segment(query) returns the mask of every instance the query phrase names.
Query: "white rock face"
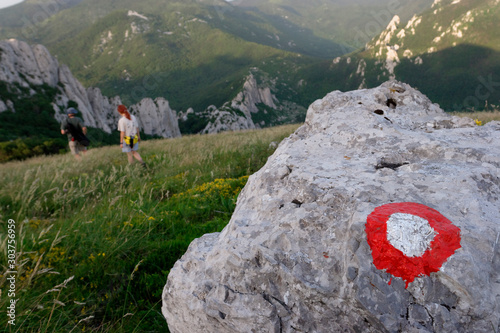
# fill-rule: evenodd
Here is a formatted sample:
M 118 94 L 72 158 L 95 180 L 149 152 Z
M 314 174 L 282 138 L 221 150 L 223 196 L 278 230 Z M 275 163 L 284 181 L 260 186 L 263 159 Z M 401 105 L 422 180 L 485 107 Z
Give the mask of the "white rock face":
M 82 118 L 87 126 L 101 129 L 109 133 L 116 130 L 119 115 L 116 111 L 117 106 L 122 103 L 118 96 L 111 98 L 102 95 L 100 89 L 91 87 L 87 89 L 73 76 L 69 68 L 65 65 L 60 66 L 56 58 L 52 56 L 44 46 L 40 45 L 31 46 L 24 42 L 13 39 L 6 41 L 0 41 L 0 80 L 10 84 L 17 83 L 24 87 L 46 84 L 59 90 L 54 106 L 55 117 L 59 122 L 66 117 L 64 113 L 69 100 L 76 102 Z M 168 137 L 177 137 L 181 135 L 175 113 L 170 108 L 167 101 L 162 98 L 154 100 L 146 99 L 129 108 L 134 110 L 144 128 L 144 133 Z M 11 101 L 0 102 L 0 112 L 10 109 L 15 112 Z
M 1 99 L 0 101 L 0 112 L 3 112 L 8 110 L 7 106 Z
M 39 68 L 36 56 L 31 47 L 27 44 L 23 42 L 12 39 L 7 41 L 0 41 L 0 52 L 1 56 L 0 61 L 0 80 L 11 83 L 18 83 L 24 87 L 28 87 L 27 81 L 28 82 L 35 85 L 40 85 L 44 83 L 54 82 L 54 78 L 47 78 Z M 38 48 L 40 52 L 43 47 L 42 47 Z M 44 81 L 46 78 L 48 82 Z
M 478 128 L 470 119 L 450 117 L 417 90 L 399 82 L 388 82 L 377 88 L 343 93 L 336 91 L 310 105 L 305 124 L 281 144 L 262 169 L 252 176 L 240 195 L 231 221 L 221 233 L 208 234 L 192 242 L 187 252 L 172 268 L 164 289 L 162 310 L 172 333 L 211 332 L 457 332 L 497 332 L 500 328 L 500 122 L 492 122 Z M 375 267 L 373 256 L 377 254 L 367 242 L 367 218 L 377 208 L 392 203 L 414 203 L 430 207 L 444 216 L 460 231 L 459 247 L 450 254 L 436 272 L 420 275 L 406 287 L 405 280 Z M 421 235 L 431 233 L 425 222 L 407 216 L 403 211 L 403 216 L 395 216 L 397 230 Z M 433 241 L 443 235 L 439 231 L 431 241 L 421 236 L 416 242 L 424 242 L 424 251 L 441 251 Z M 412 269 L 405 263 L 396 263 L 398 269 Z M 405 218 L 414 224 L 407 227 L 404 223 Z
M 224 131 L 232 131 L 257 128 L 252 119 L 252 113 L 256 113 L 260 111 L 257 105 L 262 104 L 277 110 L 276 102 L 276 98 L 271 92 L 270 87 L 259 87 L 256 80 L 252 74 L 250 74 L 244 84 L 243 89 L 230 103 L 227 103 L 218 110 L 215 106 L 211 106 L 206 110 L 212 119 L 200 133 L 207 134 L 218 133 Z M 239 112 L 235 113 L 230 108 Z
M 232 101 L 231 106 L 240 110 L 246 115 L 250 115 L 250 113 L 256 113 L 259 111 L 256 105 L 262 103 L 266 105 L 275 109 L 277 108 L 274 102 L 274 96 L 272 95 L 269 87 L 259 88 L 256 80 L 252 74 L 250 74 L 245 82 L 243 87 L 243 91 L 238 94 L 236 98 Z
M 170 107 L 168 101 L 163 98 L 158 98 L 153 101 L 151 98 L 145 98 L 135 105 L 131 106 L 130 110 L 137 118 L 141 129 L 147 134 L 156 135 L 167 138 L 181 137 L 181 134 L 175 112 Z
M 40 76 L 43 82 L 47 84 L 52 87 L 56 86 L 58 82 L 58 69 L 59 65 L 57 59 L 51 56 L 51 55 L 45 47 L 41 45 L 36 45 L 32 47 L 33 53 L 40 71 Z
M 110 132 L 116 129 L 118 121 L 121 116 L 119 114 L 116 110 L 118 105 L 122 104 L 120 97 L 116 96 L 113 98 L 109 98 L 103 95 L 99 88 L 93 88 L 91 87 L 86 90 L 90 105 L 95 114 L 99 120 L 100 127 L 107 132 Z
M 212 134 L 219 133 L 225 131 L 236 131 L 248 129 L 255 129 L 255 125 L 252 120 L 250 115 L 242 115 L 236 114 L 233 110 L 225 108 L 227 105 L 222 108 L 222 110 L 217 109 L 216 107 L 212 105 L 207 108 L 206 112 L 213 118 L 201 132 L 201 134 Z

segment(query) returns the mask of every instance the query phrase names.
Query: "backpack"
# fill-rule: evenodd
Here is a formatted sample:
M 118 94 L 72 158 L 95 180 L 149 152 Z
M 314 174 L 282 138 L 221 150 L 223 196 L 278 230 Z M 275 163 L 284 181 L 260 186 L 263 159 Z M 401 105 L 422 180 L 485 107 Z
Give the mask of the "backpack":
M 75 140 L 85 147 L 89 146 L 90 142 L 90 141 L 80 129 L 76 127 L 72 124 L 68 122 L 66 127 Z

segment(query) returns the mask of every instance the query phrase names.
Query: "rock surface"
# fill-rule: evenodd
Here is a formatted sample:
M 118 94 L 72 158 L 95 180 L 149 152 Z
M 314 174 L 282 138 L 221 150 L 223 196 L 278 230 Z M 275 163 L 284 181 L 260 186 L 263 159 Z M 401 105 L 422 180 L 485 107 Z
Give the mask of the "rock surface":
M 266 126 L 287 123 L 297 122 L 298 117 L 302 122 L 305 109 L 295 103 L 286 101 L 278 101 L 277 97 L 273 94 L 271 89 L 275 84 L 272 79 L 262 79 L 259 84 L 252 72 L 247 77 L 242 89 L 233 100 L 225 103 L 222 107 L 218 108 L 212 105 L 197 115 L 209 119 L 208 123 L 201 132 L 203 134 L 209 134 L 218 133 L 224 131 L 233 131 L 260 128 Z M 260 118 L 266 118 L 268 120 L 254 121 L 257 113 L 261 113 Z M 255 69 L 256 73 L 264 77 L 263 73 Z M 269 112 L 274 112 L 273 116 L 269 115 Z
M 264 167 L 251 177 L 240 195 L 231 221 L 221 233 L 208 234 L 192 242 L 187 252 L 172 268 L 164 289 L 162 311 L 173 333 L 190 332 L 500 332 L 500 122 L 491 122 L 484 126 L 475 126 L 472 120 L 450 117 L 417 90 L 399 82 L 387 82 L 377 88 L 343 93 L 336 91 L 310 105 L 305 124 L 283 141 Z M 368 244 L 368 220 L 378 208 L 407 202 L 414 207 L 426 207 L 449 221 L 451 230 L 438 229 L 431 218 L 411 218 L 421 213 L 401 212 L 393 216 L 392 229 L 401 232 L 427 233 L 422 236 L 426 253 L 443 251 L 434 240 L 450 232 L 457 243 L 438 270 L 419 275 L 412 281 L 388 273 L 389 269 L 378 269 L 374 263 L 377 244 Z M 409 254 L 386 245 L 385 249 L 419 261 L 420 250 Z M 395 263 L 391 271 L 408 269 L 404 263 Z M 406 223 L 415 223 L 412 230 Z M 406 234 L 402 239 L 413 240 Z
M 250 114 L 240 113 L 235 112 L 236 109 L 229 108 L 227 102 L 223 107 L 219 109 L 213 105 L 208 107 L 204 113 L 206 117 L 211 119 L 205 127 L 201 132 L 201 134 L 212 134 L 219 133 L 225 131 L 236 131 L 248 129 L 255 129 L 256 127 L 252 119 Z
M 168 101 L 163 98 L 158 98 L 154 100 L 150 98 L 145 98 L 137 104 L 133 105 L 130 109 L 132 113 L 136 115 L 140 126 L 146 134 L 156 135 L 167 138 L 179 137 L 181 136 L 180 129 L 179 129 L 175 112 L 170 107 Z
M 230 102 L 226 103 L 218 110 L 215 106 L 211 106 L 205 111 L 211 119 L 205 128 L 200 132 L 203 134 L 209 134 L 218 133 L 224 131 L 233 131 L 257 128 L 252 119 L 252 113 L 256 113 L 260 111 L 257 105 L 262 104 L 274 109 L 278 109 L 275 103 L 275 97 L 273 96 L 269 87 L 259 87 L 256 80 L 252 74 L 250 74 L 243 85 L 242 91 Z
M 0 41 L 0 80 L 9 84 L 18 84 L 22 87 L 29 88 L 36 85 L 46 84 L 51 87 L 58 89 L 58 94 L 54 103 L 55 117 L 59 122 L 66 117 L 64 112 L 70 100 L 76 102 L 82 118 L 87 126 L 101 129 L 109 133 L 116 130 L 119 115 L 116 111 L 117 106 L 122 103 L 120 97 L 116 96 L 111 98 L 102 95 L 100 89 L 91 87 L 86 89 L 72 74 L 69 68 L 65 65 L 60 65 L 44 46 L 40 45 L 31 46 L 24 42 L 12 39 L 5 41 Z M 168 105 L 166 100 L 160 98 L 156 100 L 145 99 L 135 105 L 130 106 L 130 110 L 137 116 L 146 134 L 157 135 L 164 137 L 177 137 L 181 135 L 175 113 Z M 15 112 L 10 101 L 0 101 L 0 112 L 10 110 Z

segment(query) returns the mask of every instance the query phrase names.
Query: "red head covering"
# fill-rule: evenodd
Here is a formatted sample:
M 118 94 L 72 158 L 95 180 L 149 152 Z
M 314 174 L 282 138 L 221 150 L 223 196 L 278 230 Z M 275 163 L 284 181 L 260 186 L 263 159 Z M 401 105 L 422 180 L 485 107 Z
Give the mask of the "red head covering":
M 127 109 L 125 105 L 120 105 L 117 107 L 117 111 L 121 114 L 125 116 L 128 120 L 131 120 L 131 118 L 130 114 Z

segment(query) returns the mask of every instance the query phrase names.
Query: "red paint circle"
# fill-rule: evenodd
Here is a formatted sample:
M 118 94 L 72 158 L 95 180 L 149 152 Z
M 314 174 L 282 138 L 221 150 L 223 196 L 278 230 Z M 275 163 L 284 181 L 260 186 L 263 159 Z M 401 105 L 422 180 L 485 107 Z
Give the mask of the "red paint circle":
M 425 275 L 429 276 L 431 272 L 438 272 L 442 265 L 456 250 L 460 248 L 460 229 L 437 211 L 427 206 L 416 203 L 407 202 L 403 203 L 394 203 L 383 205 L 378 207 L 368 216 L 366 226 L 367 240 L 372 252 L 373 261 L 376 268 L 380 270 L 384 270 L 396 277 L 400 277 L 406 281 L 406 288 L 416 277 Z M 396 213 L 401 213 L 414 215 L 427 220 L 430 226 L 435 230 L 436 234 L 428 249 L 420 257 L 411 257 L 407 256 L 401 251 L 395 248 L 387 239 L 387 222 L 391 215 Z

